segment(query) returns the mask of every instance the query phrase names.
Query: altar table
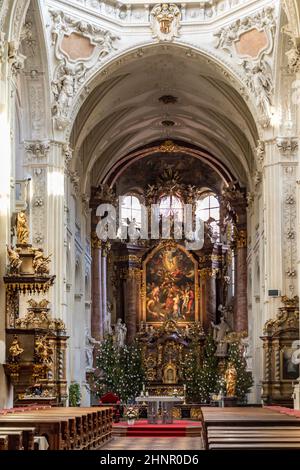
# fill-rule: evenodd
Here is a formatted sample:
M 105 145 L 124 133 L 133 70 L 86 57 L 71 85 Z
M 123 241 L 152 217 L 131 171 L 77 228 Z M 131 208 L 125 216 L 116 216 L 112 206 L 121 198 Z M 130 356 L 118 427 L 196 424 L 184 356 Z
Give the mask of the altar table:
M 162 424 L 172 424 L 173 420 L 173 407 L 174 403 L 184 402 L 185 398 L 180 396 L 141 396 L 136 398 L 136 402 L 143 402 L 147 403 L 147 415 L 149 424 L 158 424 L 158 418 L 159 404 L 161 404 L 162 416 Z

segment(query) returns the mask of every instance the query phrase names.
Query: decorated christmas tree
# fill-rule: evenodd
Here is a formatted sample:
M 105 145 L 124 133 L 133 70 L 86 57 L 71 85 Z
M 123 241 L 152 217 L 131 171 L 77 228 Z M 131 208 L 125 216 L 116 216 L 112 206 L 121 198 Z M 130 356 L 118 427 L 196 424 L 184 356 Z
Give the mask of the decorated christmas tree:
M 229 348 L 227 363 L 232 363 L 236 370 L 237 374 L 236 391 L 236 395 L 241 402 L 245 402 L 247 394 L 250 390 L 253 384 L 253 379 L 251 373 L 247 371 L 247 365 L 244 357 L 243 356 L 242 351 L 238 343 L 232 343 Z
M 215 355 L 216 347 L 213 338 L 211 334 L 209 334 L 206 339 L 204 352 L 203 365 L 200 372 L 198 380 L 198 391 L 200 402 L 205 403 L 209 402 L 212 394 L 219 392 L 220 380 L 220 376 L 218 368 L 218 359 Z
M 120 396 L 122 397 L 123 401 L 130 401 L 135 399 L 140 393 L 142 389 L 144 381 L 144 373 L 142 359 L 141 348 L 137 342 L 133 342 L 132 344 L 128 346 L 123 348 L 123 392 Z
M 142 365 L 142 360 L 140 348 L 137 343 L 119 348 L 114 344 L 112 336 L 108 336 L 101 344 L 96 359 L 96 368 L 91 381 L 91 387 L 96 396 L 100 397 L 107 392 L 111 392 L 117 395 L 124 403 L 132 400 L 138 395 L 142 388 L 144 379 L 144 373 Z
M 208 403 L 212 394 L 219 392 L 220 375 L 218 369 L 218 359 L 215 355 L 215 351 L 216 349 L 214 341 L 211 335 L 207 336 L 204 351 L 203 363 L 201 364 L 199 358 L 199 346 L 197 342 L 193 342 L 188 353 L 186 355 L 183 369 L 184 373 L 184 381 L 186 385 L 187 397 L 190 402 L 203 403 Z
M 199 349 L 199 344 L 194 340 L 185 356 L 184 363 L 182 368 L 183 372 L 183 376 L 184 382 L 186 386 L 186 393 L 188 401 L 193 402 L 197 402 L 199 399 L 199 390 L 198 383 L 200 372 Z

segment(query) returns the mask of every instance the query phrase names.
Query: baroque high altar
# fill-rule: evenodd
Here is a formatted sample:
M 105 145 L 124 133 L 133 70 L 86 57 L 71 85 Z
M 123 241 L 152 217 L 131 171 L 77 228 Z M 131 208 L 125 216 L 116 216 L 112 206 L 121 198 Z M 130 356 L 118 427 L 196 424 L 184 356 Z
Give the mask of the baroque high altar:
M 298 299 L 300 290 L 299 261 L 299 131 L 300 18 L 297 0 L 214 0 L 199 2 L 171 3 L 83 0 L 4 0 L 0 2 L 0 140 L 3 153 L 0 175 L 0 308 L 5 314 L 0 322 L 1 357 L 0 372 L 0 406 L 43 400 L 55 403 L 67 403 L 68 386 L 78 382 L 84 406 L 92 403 L 86 384 L 95 366 L 95 347 L 120 320 L 126 324 L 128 344 L 138 338 L 142 346 L 149 389 L 183 387 L 181 360 L 196 338 L 200 361 L 208 331 L 214 331 L 218 357 L 226 357 L 229 341 L 242 337 L 247 368 L 255 380 L 248 399 L 253 403 L 291 403 L 293 384 L 300 404 L 299 368 L 293 361 L 294 341 L 299 339 Z M 176 234 L 175 219 L 183 220 L 186 205 L 204 220 L 204 246 L 193 248 Z M 108 215 L 96 213 L 100 204 L 113 204 L 117 214 L 110 219 L 113 236 L 104 241 L 97 236 L 97 224 Z M 151 234 L 151 204 L 160 220 L 157 234 Z M 137 239 L 117 230 L 121 222 L 141 235 Z M 164 216 L 172 218 L 170 233 L 162 234 Z M 188 242 L 193 242 L 194 225 L 188 235 Z
M 136 174 L 135 184 L 145 189 L 136 198 L 130 190 L 130 173 L 125 171 L 114 186 L 101 185 L 93 190 L 91 203 L 92 211 L 92 235 L 93 259 L 105 258 L 105 270 L 108 280 L 107 288 L 108 302 L 106 306 L 116 319 L 122 319 L 127 327 L 127 340 L 130 344 L 136 337 L 141 342 L 148 390 L 153 393 L 168 394 L 175 388 L 180 389 L 184 384 L 182 367 L 185 355 L 189 351 L 193 341 L 197 341 L 200 364 L 203 359 L 203 350 L 206 334 L 214 328 L 223 329 L 218 324 L 223 321 L 227 328 L 219 336 L 223 340 L 226 333 L 236 334 L 236 339 L 247 336 L 246 279 L 246 210 L 247 202 L 244 190 L 234 183 L 225 188 L 220 187 L 220 195 L 217 199 L 204 191 L 205 199 L 201 185 L 205 168 L 200 162 L 194 165 L 193 174 L 189 169 L 188 148 L 176 145 L 170 140 L 150 150 L 161 155 L 160 161 L 150 155 L 141 163 L 137 162 L 131 170 Z M 98 209 L 103 204 L 115 204 L 125 189 L 137 202 L 141 199 L 148 208 L 156 204 L 160 209 L 159 219 L 162 224 L 165 215 L 170 215 L 170 239 L 151 238 L 151 211 L 147 212 L 149 236 L 138 223 L 138 208 L 136 212 L 135 228 L 140 237 L 130 237 L 130 229 L 123 239 L 115 223 L 116 238 L 104 241 L 97 237 L 97 224 L 102 221 L 111 220 L 109 215 L 97 216 Z M 203 243 L 191 250 L 185 240 L 176 239 L 175 218 L 179 217 L 184 204 L 190 205 L 194 223 L 200 201 L 212 206 L 204 209 L 204 224 Z M 93 306 L 94 330 L 104 325 L 104 333 L 110 329 L 102 319 L 106 314 L 100 296 Z M 121 204 L 116 223 L 122 219 L 129 199 L 125 199 Z M 95 277 L 103 276 L 103 260 L 101 265 L 93 265 L 97 269 L 102 269 Z M 149 169 L 147 174 L 140 171 L 145 163 Z M 237 281 L 233 279 L 237 265 L 238 269 Z M 217 175 L 210 174 L 214 178 L 217 184 Z M 234 296 L 235 283 L 238 290 Z M 226 358 L 226 352 L 219 357 Z M 163 230 L 160 223 L 158 229 Z

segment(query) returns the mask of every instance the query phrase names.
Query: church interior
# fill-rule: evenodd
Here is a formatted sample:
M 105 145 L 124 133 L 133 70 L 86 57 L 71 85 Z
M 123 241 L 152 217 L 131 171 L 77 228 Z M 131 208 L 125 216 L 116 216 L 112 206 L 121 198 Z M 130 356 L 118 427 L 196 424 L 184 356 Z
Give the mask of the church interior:
M 0 200 L 0 450 L 215 450 L 300 449 L 300 342 L 299 338 L 300 188 L 299 142 L 300 124 L 300 0 L 212 0 L 146 4 L 138 0 L 0 0 L 0 135 L 1 149 Z

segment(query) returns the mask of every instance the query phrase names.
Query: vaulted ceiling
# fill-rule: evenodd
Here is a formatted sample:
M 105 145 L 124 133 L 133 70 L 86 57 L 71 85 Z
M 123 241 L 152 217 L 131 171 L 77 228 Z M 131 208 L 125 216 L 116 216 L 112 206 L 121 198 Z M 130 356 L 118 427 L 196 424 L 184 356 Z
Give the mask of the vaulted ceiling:
M 200 56 L 190 58 L 186 51 L 179 47 L 158 45 L 151 48 L 151 53 L 130 61 L 120 61 L 121 65 L 107 78 L 99 79 L 84 103 L 77 116 L 72 133 L 72 144 L 81 167 L 80 171 L 91 185 L 98 185 L 110 169 L 125 155 L 151 143 L 168 139 L 184 142 L 212 155 L 226 166 L 236 179 L 246 186 L 253 169 L 253 150 L 256 146 L 257 134 L 255 123 L 243 98 L 230 83 L 228 74 L 211 60 Z

